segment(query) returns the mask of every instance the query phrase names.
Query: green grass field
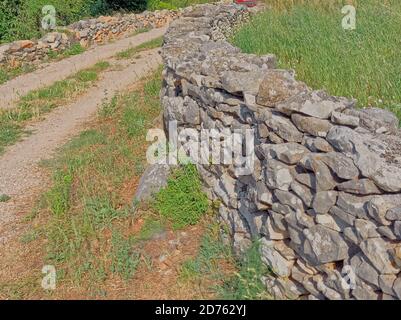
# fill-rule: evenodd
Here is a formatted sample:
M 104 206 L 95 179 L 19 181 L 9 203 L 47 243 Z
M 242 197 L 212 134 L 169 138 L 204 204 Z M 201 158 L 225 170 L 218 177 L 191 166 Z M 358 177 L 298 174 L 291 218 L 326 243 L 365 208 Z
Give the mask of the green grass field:
M 314 89 L 326 89 L 330 94 L 357 98 L 359 107 L 374 106 L 386 108 L 394 112 L 401 118 L 401 37 L 401 0 L 368 0 L 353 2 L 356 8 L 356 30 L 345 30 L 341 27 L 344 15 L 340 12 L 343 5 L 352 1 L 330 0 L 326 1 L 282 0 L 265 0 L 271 9 L 255 16 L 233 36 L 232 43 L 241 48 L 243 52 L 260 54 L 275 53 L 278 59 L 280 68 L 294 68 L 298 79 L 305 82 Z

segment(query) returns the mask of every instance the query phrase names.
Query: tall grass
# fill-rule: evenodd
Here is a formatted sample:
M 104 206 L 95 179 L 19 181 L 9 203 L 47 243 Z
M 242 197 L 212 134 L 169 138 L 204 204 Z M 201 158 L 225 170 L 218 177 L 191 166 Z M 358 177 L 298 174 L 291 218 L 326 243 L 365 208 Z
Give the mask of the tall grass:
M 401 0 L 385 0 L 344 1 L 338 0 L 323 1 L 287 0 L 266 0 L 267 4 L 270 9 L 256 16 L 233 36 L 232 42 L 245 52 L 261 54 L 273 53 L 277 55 L 280 67 L 295 69 L 298 79 L 304 81 L 314 89 L 325 88 L 331 94 L 356 98 L 361 106 L 372 105 L 389 109 L 394 112 L 401 118 L 401 56 L 400 52 L 401 12 Z M 341 23 L 343 18 L 342 6 L 347 3 L 353 3 L 356 7 L 356 30 L 344 30 Z

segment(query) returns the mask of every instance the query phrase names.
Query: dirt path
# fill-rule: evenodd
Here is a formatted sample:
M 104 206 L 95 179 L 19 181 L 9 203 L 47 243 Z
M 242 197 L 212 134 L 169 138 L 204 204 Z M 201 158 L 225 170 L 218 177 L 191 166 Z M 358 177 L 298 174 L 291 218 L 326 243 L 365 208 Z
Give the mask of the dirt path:
M 42 68 L 30 73 L 22 75 L 0 86 L 0 108 L 12 108 L 19 97 L 25 95 L 29 92 L 51 84 L 56 81 L 64 79 L 80 70 L 87 68 L 102 60 L 109 59 L 121 51 L 141 44 L 161 36 L 165 33 L 167 27 L 153 29 L 148 32 L 126 38 L 104 45 L 92 48 L 79 55 L 64 59 L 60 61 L 51 63 Z
M 12 199 L 5 203 L 0 203 L 0 244 L 5 242 L 18 231 L 18 226 L 15 222 L 17 217 L 21 217 L 32 205 L 33 201 L 48 184 L 49 176 L 38 166 L 41 160 L 50 159 L 57 148 L 65 143 L 74 135 L 83 129 L 85 123 L 94 117 L 100 105 L 108 99 L 112 98 L 114 94 L 138 80 L 146 74 L 155 69 L 161 64 L 161 58 L 157 49 L 142 52 L 138 59 L 131 61 L 127 60 L 117 61 L 111 60 L 111 63 L 117 66 L 113 71 L 106 72 L 101 80 L 91 89 L 72 104 L 60 107 L 48 115 L 46 119 L 29 127 L 33 134 L 8 149 L 4 155 L 0 157 L 0 194 L 8 194 Z M 95 62 L 93 57 L 91 64 Z

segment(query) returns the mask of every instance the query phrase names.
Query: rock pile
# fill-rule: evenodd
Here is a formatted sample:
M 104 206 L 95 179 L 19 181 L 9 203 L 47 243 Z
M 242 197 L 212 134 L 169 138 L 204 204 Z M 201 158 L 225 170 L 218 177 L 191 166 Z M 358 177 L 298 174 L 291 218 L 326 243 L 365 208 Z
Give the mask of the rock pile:
M 0 66 L 16 67 L 22 64 L 34 64 L 43 61 L 49 54 L 49 52 L 62 52 L 69 48 L 73 43 L 79 43 L 84 47 L 88 47 L 94 44 L 99 44 L 115 38 L 120 38 L 132 34 L 136 31 L 143 29 L 159 28 L 166 25 L 179 16 L 179 11 L 161 10 L 152 12 L 146 11 L 139 14 L 129 14 L 114 16 L 102 16 L 96 19 L 84 20 L 74 23 L 67 27 L 63 28 L 58 32 L 52 32 L 47 34 L 38 40 L 22 40 L 0 46 Z
M 234 26 L 248 15 L 247 11 L 234 5 L 212 5 L 208 4 L 185 10 L 182 16 L 171 24 L 166 35 L 162 53 L 165 63 L 162 97 L 165 126 L 172 120 L 177 121 L 179 129 L 213 129 L 221 133 L 247 129 L 254 129 L 254 156 L 253 170 L 245 174 L 238 174 L 233 164 L 198 164 L 198 168 L 211 199 L 220 201 L 219 215 L 222 221 L 229 227 L 234 248 L 239 253 L 249 246 L 254 238 L 260 239 L 261 259 L 273 269 L 274 275 L 265 277 L 266 287 L 276 298 L 329 299 L 401 299 L 401 134 L 397 117 L 386 110 L 373 108 L 355 109 L 355 101 L 346 98 L 329 96 L 325 91 L 314 91 L 295 79 L 294 71 L 276 69 L 274 55 L 259 56 L 242 53 L 223 38 Z

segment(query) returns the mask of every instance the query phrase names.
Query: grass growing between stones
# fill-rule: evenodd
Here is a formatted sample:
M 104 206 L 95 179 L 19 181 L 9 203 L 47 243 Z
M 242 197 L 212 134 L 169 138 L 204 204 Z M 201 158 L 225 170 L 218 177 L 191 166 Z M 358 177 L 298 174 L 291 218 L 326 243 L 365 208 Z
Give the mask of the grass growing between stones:
M 48 58 L 52 61 L 57 61 L 76 55 L 81 54 L 85 52 L 85 48 L 79 43 L 75 43 L 65 50 L 63 51 L 58 52 L 58 51 L 49 50 L 48 54 Z
M 81 71 L 70 77 L 64 80 L 55 82 L 54 84 L 48 87 L 30 92 L 25 96 L 21 98 L 16 108 L 10 109 L 0 110 L 0 154 L 3 152 L 5 147 L 13 144 L 19 140 L 21 136 L 25 133 L 24 127 L 28 121 L 39 118 L 60 105 L 64 105 L 72 101 L 90 87 L 98 80 L 99 74 L 109 68 L 110 64 L 107 62 L 100 62 L 92 67 Z
M 259 242 L 254 242 L 253 244 L 246 252 L 243 259 L 237 261 L 237 271 L 234 276 L 224 282 L 219 291 L 222 298 L 232 300 L 261 300 L 272 299 L 267 290 L 266 286 L 263 282 L 262 277 L 272 273 L 270 271 L 262 261 L 259 249 Z
M 116 56 L 117 59 L 129 59 L 134 57 L 139 53 L 143 51 L 157 48 L 162 46 L 163 42 L 163 36 L 162 36 L 160 37 L 159 37 L 143 43 L 135 47 L 130 48 L 126 50 L 119 52 Z
M 262 277 L 270 273 L 266 266 L 261 261 L 258 242 L 256 242 L 247 250 L 241 259 L 234 257 L 231 247 L 223 243 L 220 236 L 220 225 L 216 223 L 210 223 L 207 231 L 203 236 L 197 256 L 184 262 L 180 270 L 180 281 L 203 289 L 203 291 L 210 291 L 215 293 L 215 297 L 224 300 L 259 300 L 272 299 L 266 290 L 266 286 L 262 281 Z
M 294 68 L 298 79 L 305 82 L 314 89 L 327 89 L 330 94 L 356 98 L 360 107 L 371 105 L 389 109 L 401 117 L 401 61 L 399 36 L 401 28 L 401 2 L 397 0 L 381 1 L 377 0 L 351 1 L 334 0 L 326 1 L 280 0 L 265 0 L 271 9 L 254 17 L 234 35 L 232 42 L 246 53 L 266 54 L 271 53 L 276 54 L 281 68 Z M 356 8 L 356 30 L 346 30 L 342 29 L 342 20 L 344 16 L 341 12 L 342 5 L 352 2 Z
M 173 171 L 167 183 L 167 186 L 161 190 L 156 196 L 156 199 L 154 205 L 161 215 L 171 221 L 174 228 L 179 229 L 189 225 L 197 224 L 208 209 L 209 205 L 207 197 L 201 190 L 201 182 L 195 165 L 191 164 L 188 164 Z

